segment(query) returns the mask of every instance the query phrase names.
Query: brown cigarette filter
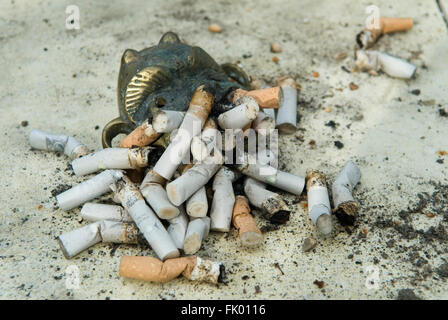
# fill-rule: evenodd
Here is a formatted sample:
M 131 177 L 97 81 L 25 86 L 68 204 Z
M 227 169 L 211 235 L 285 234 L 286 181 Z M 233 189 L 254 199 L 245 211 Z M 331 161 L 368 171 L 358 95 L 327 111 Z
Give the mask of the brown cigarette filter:
M 413 19 L 411 18 L 395 18 L 381 17 L 379 21 L 380 27 L 379 32 L 380 34 L 384 34 L 401 31 L 405 31 L 411 29 L 413 26 Z M 376 32 L 375 28 L 368 28 L 368 30 L 373 31 L 371 32 Z
M 241 89 L 237 89 L 234 93 L 232 100 L 234 103 L 240 96 L 249 96 L 253 97 L 261 108 L 275 108 L 275 109 L 279 108 L 279 103 L 282 94 L 279 86 L 276 87 L 247 91 Z
M 239 236 L 244 246 L 257 246 L 263 242 L 263 236 L 260 230 L 256 224 L 255 220 L 250 213 L 250 209 L 249 205 L 248 200 L 245 196 L 237 196 L 236 199 L 233 211 L 233 215 L 232 222 L 235 228 L 239 230 Z
M 130 278 L 161 283 L 165 283 L 176 278 L 185 272 L 187 272 L 191 274 L 192 270 L 196 264 L 196 256 L 190 256 L 171 259 L 168 259 L 164 262 L 154 257 L 136 256 L 123 256 L 121 260 L 119 275 L 122 277 Z
M 201 120 L 203 125 L 207 119 L 212 107 L 214 103 L 214 96 L 210 93 L 204 90 L 204 86 L 199 86 L 196 90 L 193 95 L 190 102 L 189 108 L 187 112 L 188 113 L 192 114 Z
M 126 148 L 141 147 L 146 146 L 150 144 L 156 140 L 161 134 L 157 133 L 147 121 L 145 121 L 122 140 L 119 147 Z

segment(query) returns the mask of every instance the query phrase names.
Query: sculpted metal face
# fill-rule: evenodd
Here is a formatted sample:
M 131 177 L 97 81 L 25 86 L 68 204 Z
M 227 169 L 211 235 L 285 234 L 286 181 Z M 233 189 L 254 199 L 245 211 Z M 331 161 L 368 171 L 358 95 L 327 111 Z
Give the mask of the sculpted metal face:
M 119 117 L 109 122 L 103 130 L 102 141 L 104 147 L 110 147 L 112 139 L 120 133 L 128 134 L 137 126 L 147 119 L 159 108 L 170 110 L 186 111 L 195 89 L 201 85 L 205 85 L 205 89 L 214 95 L 215 101 L 219 102 L 230 91 L 237 88 L 247 88 L 249 84 L 248 76 L 238 66 L 231 64 L 218 65 L 205 51 L 200 48 L 183 44 L 175 33 L 167 32 L 161 39 L 158 45 L 143 50 L 138 52 L 128 48 L 122 56 L 117 88 L 119 112 Z M 230 77 L 235 81 L 230 81 Z

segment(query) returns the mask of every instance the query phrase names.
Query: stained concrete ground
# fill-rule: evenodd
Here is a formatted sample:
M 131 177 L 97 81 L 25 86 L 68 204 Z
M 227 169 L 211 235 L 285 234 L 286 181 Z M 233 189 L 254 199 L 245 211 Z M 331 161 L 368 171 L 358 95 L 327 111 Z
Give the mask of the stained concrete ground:
M 403 298 L 448 299 L 448 179 L 448 156 L 442 151 L 448 151 L 448 53 L 447 28 L 436 1 L 235 1 L 135 1 L 126 5 L 116 1 L 74 1 L 80 11 L 80 30 L 65 30 L 65 2 L 7 0 L 0 3 L 0 146 L 0 299 L 328 299 L 390 299 Z M 225 262 L 228 283 L 217 286 L 178 279 L 166 284 L 147 283 L 119 278 L 118 269 L 121 255 L 154 255 L 150 248 L 142 246 L 100 244 L 70 260 L 64 258 L 55 239 L 60 234 L 86 224 L 79 219 L 79 208 L 68 212 L 58 209 L 53 195 L 66 186 L 74 186 L 86 178 L 77 178 L 67 169 L 68 159 L 63 155 L 31 150 L 27 138 L 32 128 L 73 135 L 92 149 L 101 149 L 100 134 L 105 124 L 117 115 L 116 83 L 121 55 L 126 48 L 140 49 L 156 44 L 163 33 L 171 29 L 189 43 L 201 46 L 220 63 L 239 61 L 248 73 L 274 84 L 276 77 L 292 74 L 302 86 L 298 108 L 300 117 L 297 134 L 280 137 L 280 168 L 302 176 L 308 167 L 323 170 L 331 183 L 348 158 L 352 157 L 362 170 L 362 179 L 354 194 L 360 203 L 359 218 L 351 234 L 339 225 L 330 240 L 320 238 L 307 215 L 305 198 L 284 194 L 293 211 L 290 221 L 276 230 L 266 229 L 264 246 L 249 251 L 241 247 L 235 230 L 227 234 L 211 233 L 198 255 Z M 366 20 L 365 7 L 376 4 L 384 16 L 408 16 L 415 19 L 415 26 L 408 32 L 384 36 L 375 48 L 406 59 L 418 66 L 416 78 L 408 81 L 393 79 L 384 74 L 377 76 L 345 72 L 353 66 L 354 37 Z M 79 269 L 80 289 L 66 289 L 67 268 L 74 265 Z M 311 235 L 319 241 L 317 247 L 307 254 L 301 251 L 303 240 Z M 212 34 L 206 29 L 211 22 L 223 26 L 223 33 Z M 282 43 L 283 52 L 275 54 L 268 47 L 274 41 Z M 265 220 L 257 216 L 257 223 L 269 227 Z M 360 87 L 356 91 L 349 88 L 351 82 Z M 343 144 L 341 150 L 335 146 L 335 140 Z M 324 282 L 320 289 L 316 281 Z

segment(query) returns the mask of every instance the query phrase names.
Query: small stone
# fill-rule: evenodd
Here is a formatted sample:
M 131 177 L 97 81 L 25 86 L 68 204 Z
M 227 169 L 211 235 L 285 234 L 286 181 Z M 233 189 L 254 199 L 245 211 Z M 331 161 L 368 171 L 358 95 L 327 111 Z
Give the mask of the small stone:
M 317 241 L 313 238 L 306 238 L 303 243 L 302 248 L 303 252 L 308 252 L 315 248 L 317 245 Z
M 29 122 L 28 124 L 28 121 L 25 120 L 21 122 L 21 126 L 24 127 L 28 126 Z
M 221 30 L 223 30 L 221 26 L 217 24 L 212 24 L 210 25 L 209 25 L 208 29 L 209 31 L 215 33 L 219 33 L 223 31 Z
M 282 52 L 282 48 L 280 44 L 278 43 L 272 43 L 271 46 L 271 52 L 275 53 L 279 53 Z
M 347 57 L 347 53 L 343 51 L 339 52 L 335 57 L 336 60 L 342 60 L 346 58 Z
M 352 82 L 349 84 L 350 91 L 351 90 L 353 91 L 358 89 L 359 87 L 359 86 Z
M 341 149 L 345 146 L 344 145 L 342 142 L 338 141 L 334 141 L 334 145 L 339 149 Z
M 323 281 L 316 280 L 312 283 L 314 284 L 320 289 L 324 288 L 325 285 Z
M 329 113 L 333 110 L 329 107 L 327 107 L 323 110 L 325 110 L 325 112 Z
M 319 78 L 319 73 L 317 72 L 313 72 L 313 77 L 317 78 L 318 76 Z
M 279 58 L 275 56 L 272 58 L 273 63 L 274 61 L 276 64 L 279 60 Z
M 418 96 L 419 94 L 420 96 L 421 90 L 419 89 L 415 89 L 411 91 L 411 93 Z

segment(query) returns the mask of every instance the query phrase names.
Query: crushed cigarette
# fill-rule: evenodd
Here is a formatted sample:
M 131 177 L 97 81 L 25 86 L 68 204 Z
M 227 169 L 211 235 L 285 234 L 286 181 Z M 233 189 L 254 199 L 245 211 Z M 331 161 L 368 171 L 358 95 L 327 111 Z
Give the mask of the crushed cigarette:
M 218 120 L 219 126 L 223 129 L 242 129 L 253 121 L 257 116 L 259 111 L 259 107 L 257 101 L 253 97 L 249 96 L 240 96 L 236 101 L 237 106 L 230 110 L 219 115 Z
M 145 120 L 142 124 L 137 127 L 128 135 L 120 142 L 120 148 L 127 148 L 142 147 L 147 146 L 156 140 L 160 135 L 147 120 Z
M 102 220 L 118 221 L 123 222 L 131 222 L 133 221 L 129 214 L 128 214 L 124 208 L 118 205 L 114 205 L 98 203 L 89 203 L 84 204 L 80 212 L 82 219 L 87 221 L 94 222 Z
M 269 88 L 265 88 L 256 90 L 246 91 L 242 89 L 238 89 L 233 93 L 232 102 L 236 102 L 239 97 L 243 96 L 250 96 L 257 101 L 259 107 L 265 109 L 272 108 L 279 109 L 279 103 L 282 99 L 282 93 L 279 87 L 271 87 Z
M 413 65 L 405 60 L 395 57 L 389 55 L 378 51 L 364 50 L 357 50 L 356 53 L 355 70 L 364 71 L 373 71 L 375 72 L 381 70 L 387 74 L 392 77 L 398 78 L 409 79 L 413 77 L 417 68 Z
M 297 127 L 297 96 L 296 81 L 290 77 L 286 77 L 279 81 L 279 85 L 281 89 L 283 98 L 281 101 L 280 106 L 277 112 L 276 121 L 276 126 L 278 130 L 282 133 L 289 134 L 294 133 Z
M 91 152 L 86 146 L 74 138 L 70 136 L 64 135 L 58 135 L 35 129 L 32 129 L 29 135 L 29 142 L 32 148 L 40 150 L 55 152 L 62 152 L 70 158 L 72 159 L 76 159 L 87 154 Z
M 316 224 L 318 230 L 322 235 L 327 236 L 332 232 L 331 208 L 326 183 L 325 175 L 318 171 L 310 169 L 307 172 L 306 179 L 308 202 L 308 210 L 310 219 Z
M 335 208 L 334 212 L 339 221 L 343 225 L 353 225 L 356 219 L 359 204 L 353 197 L 352 193 L 354 188 L 360 180 L 361 176 L 360 170 L 352 160 L 349 160 L 339 174 L 332 186 L 333 203 Z
M 185 236 L 189 221 L 183 205 L 178 207 L 180 212 L 178 216 L 174 218 L 169 220 L 169 225 L 167 231 L 178 249 L 183 249 Z
M 190 149 L 191 141 L 193 137 L 200 134 L 203 126 L 208 117 L 214 102 L 214 96 L 210 93 L 204 90 L 204 86 L 201 86 L 196 89 L 190 102 L 189 107 L 177 134 L 173 140 L 166 149 L 155 165 L 154 170 L 156 172 L 167 180 L 171 178 L 184 157 Z
M 178 178 L 166 185 L 166 189 L 169 199 L 174 205 L 178 206 L 185 202 L 185 201 L 208 182 L 218 170 L 221 166 L 224 160 L 223 156 L 219 153 L 217 153 L 212 156 L 207 157 L 203 162 L 197 163 Z
M 356 41 L 361 49 L 365 49 L 369 48 L 375 44 L 381 35 L 394 32 L 410 30 L 413 26 L 413 19 L 409 18 L 398 18 L 380 17 L 378 20 L 378 25 L 376 29 L 375 24 L 373 24 L 362 31 L 356 36 Z
M 125 223 L 117 221 L 101 220 L 63 234 L 57 238 L 64 255 L 68 260 L 90 247 L 100 242 L 121 243 L 137 243 L 139 231 L 133 223 Z
M 237 164 L 236 167 L 243 174 L 286 191 L 296 195 L 300 195 L 304 189 L 305 183 L 305 178 L 281 171 L 271 166 L 262 163 L 258 160 L 253 158 L 249 153 L 245 153 L 243 157 L 240 162 L 242 164 Z
M 232 183 L 238 176 L 231 170 L 224 166 L 223 166 L 214 177 L 213 188 L 214 193 L 210 212 L 211 224 L 211 231 L 228 232 L 230 229 L 235 198 Z
M 179 209 L 170 202 L 167 196 L 166 191 L 164 187 L 165 186 L 166 180 L 155 172 L 154 170 L 148 170 L 148 171 L 142 183 L 139 188 L 141 193 L 146 200 L 150 206 L 156 213 L 159 218 L 164 219 L 172 219 L 179 215 Z
M 170 258 L 176 258 L 180 254 L 175 244 L 163 225 L 152 210 L 147 206 L 143 197 L 136 186 L 125 176 L 124 176 L 111 186 L 112 190 L 116 193 L 123 206 L 128 212 L 141 232 L 157 255 L 162 261 Z
M 134 256 L 123 256 L 121 260 L 119 273 L 121 277 L 131 278 L 135 279 L 163 283 L 170 281 L 182 275 L 187 279 L 193 281 L 203 281 L 216 284 L 221 281 L 224 275 L 224 267 L 222 263 L 204 259 L 195 256 L 191 256 L 169 259 L 163 262 L 158 259 L 152 257 Z
M 265 185 L 258 181 L 248 177 L 245 179 L 244 186 L 244 191 L 251 204 L 258 208 L 262 209 L 272 223 L 286 223 L 289 219 L 290 214 L 290 210 L 286 204 L 282 199 L 279 194 L 272 192 L 267 190 Z
M 208 203 L 205 186 L 204 186 L 200 188 L 187 200 L 186 204 L 186 208 L 187 214 L 191 217 L 204 217 L 207 215 L 208 209 Z
M 210 229 L 210 217 L 203 217 L 201 218 L 197 218 L 189 222 L 184 241 L 183 249 L 184 253 L 189 255 L 197 252 L 200 248 L 203 240 L 208 236 Z
M 250 209 L 248 201 L 246 197 L 240 195 L 236 197 L 235 204 L 233 210 L 233 214 L 232 221 L 234 226 L 239 232 L 239 236 L 243 245 L 247 247 L 251 247 L 260 245 L 263 241 L 263 236 L 260 230 L 256 224 L 255 220 L 250 213 Z
M 198 162 L 203 161 L 206 157 L 210 155 L 213 150 L 221 150 L 221 144 L 218 140 L 219 132 L 217 129 L 217 125 L 213 118 L 208 118 L 204 125 L 202 132 L 199 136 L 193 137 L 191 144 L 191 153 L 193 157 L 194 161 Z
M 85 175 L 106 169 L 134 169 L 148 166 L 148 156 L 152 149 L 151 147 L 144 147 L 142 148 L 129 149 L 127 148 L 108 148 L 88 154 L 80 158 L 78 158 L 72 161 L 71 165 L 75 174 L 79 176 Z
M 65 211 L 72 209 L 82 204 L 98 197 L 110 191 L 109 186 L 119 179 L 123 177 L 123 172 L 119 170 L 105 170 L 99 174 L 56 196 L 56 199 L 60 208 Z

